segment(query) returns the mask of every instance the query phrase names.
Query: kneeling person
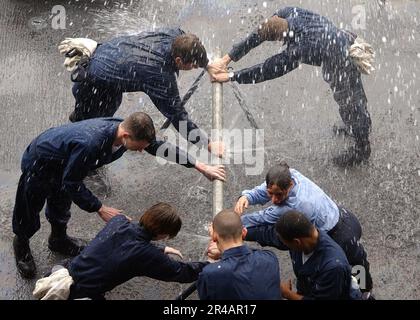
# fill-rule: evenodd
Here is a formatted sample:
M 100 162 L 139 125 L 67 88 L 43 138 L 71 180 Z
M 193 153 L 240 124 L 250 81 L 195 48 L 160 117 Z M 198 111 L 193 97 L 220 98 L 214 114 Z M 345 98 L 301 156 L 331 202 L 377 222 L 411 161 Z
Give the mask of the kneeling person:
M 123 215 L 118 215 L 112 218 L 107 224 L 80 254 L 65 265 L 74 283 L 70 286 L 69 299 L 85 298 L 98 299 L 103 299 L 105 293 L 117 286 L 137 276 L 146 276 L 157 280 L 187 283 L 195 281 L 203 268 L 209 262 L 192 262 L 186 263 L 168 258 L 167 253 L 182 255 L 179 251 L 170 247 L 158 247 L 149 242 L 153 240 L 161 240 L 175 237 L 181 228 L 182 222 L 176 210 L 168 204 L 160 203 L 151 207 L 142 215 L 138 224 L 130 222 L 128 218 Z M 53 293 L 39 287 L 34 290 L 34 297 L 41 298 L 47 294 L 53 297 Z

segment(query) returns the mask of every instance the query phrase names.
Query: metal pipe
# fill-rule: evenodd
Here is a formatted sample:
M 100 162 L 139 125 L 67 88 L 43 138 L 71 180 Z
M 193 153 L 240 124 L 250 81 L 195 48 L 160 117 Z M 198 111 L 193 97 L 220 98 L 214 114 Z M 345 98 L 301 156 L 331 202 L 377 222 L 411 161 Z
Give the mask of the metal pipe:
M 212 100 L 212 141 L 222 141 L 223 117 L 223 85 L 215 81 L 212 85 L 212 91 L 213 95 Z M 223 182 L 216 179 L 213 183 L 213 216 L 214 216 L 223 209 Z M 221 159 L 217 157 L 213 157 L 213 164 L 217 165 L 221 163 Z M 221 53 L 220 48 L 217 48 L 215 54 L 215 58 L 221 58 Z
M 223 88 L 221 83 L 214 82 L 212 85 L 212 91 L 213 95 L 212 100 L 212 141 L 222 141 L 223 115 Z M 214 216 L 223 209 L 223 182 L 218 180 L 213 180 L 213 203 L 212 212 Z M 197 282 L 194 282 L 188 287 L 183 291 L 180 294 L 175 300 L 186 300 L 197 288 Z M 215 156 L 212 159 L 213 164 L 216 165 L 221 163 L 221 159 Z M 215 58 L 221 58 L 221 52 L 218 47 L 216 50 Z

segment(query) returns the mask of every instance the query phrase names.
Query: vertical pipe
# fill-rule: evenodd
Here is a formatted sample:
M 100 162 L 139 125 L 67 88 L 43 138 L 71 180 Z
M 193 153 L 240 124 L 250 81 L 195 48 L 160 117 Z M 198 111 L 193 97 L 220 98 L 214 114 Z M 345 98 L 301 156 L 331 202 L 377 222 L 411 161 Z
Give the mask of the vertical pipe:
M 223 84 L 215 82 L 212 85 L 212 91 L 213 95 L 212 100 L 212 141 L 222 141 L 223 115 Z M 213 216 L 214 216 L 223 209 L 223 182 L 216 179 L 213 183 Z M 216 59 L 221 57 L 221 53 L 220 48 L 216 48 L 215 57 Z M 214 156 L 213 164 L 220 164 L 221 162 L 220 158 Z

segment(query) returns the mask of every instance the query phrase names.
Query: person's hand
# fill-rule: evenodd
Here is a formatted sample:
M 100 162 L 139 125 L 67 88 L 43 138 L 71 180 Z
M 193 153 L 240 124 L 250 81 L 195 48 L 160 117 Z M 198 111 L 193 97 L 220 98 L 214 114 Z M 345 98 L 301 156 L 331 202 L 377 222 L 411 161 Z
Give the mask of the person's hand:
M 229 74 L 230 73 L 226 71 L 223 71 L 210 75 L 210 80 L 211 82 L 215 82 L 222 83 L 230 81 Z
M 119 214 L 121 214 L 122 210 L 116 209 L 117 208 L 108 207 L 104 205 L 102 205 L 102 206 L 98 211 L 99 216 L 106 222 L 107 222 L 113 217 Z M 129 219 L 131 220 L 130 217 Z
M 225 150 L 225 144 L 221 141 L 213 141 L 208 144 L 208 151 L 214 154 L 218 157 L 221 158 L 224 156 Z
M 247 209 L 249 205 L 249 201 L 246 196 L 241 196 L 238 200 L 235 206 L 234 210 L 240 217 L 243 213 L 245 208 L 246 209 Z
M 183 259 L 182 253 L 178 250 L 174 248 L 167 246 L 166 246 L 164 250 L 164 253 L 167 254 L 171 254 L 176 255 L 182 259 Z
M 217 246 L 217 243 L 213 241 L 210 241 L 207 248 L 207 255 L 209 259 L 210 262 L 217 260 L 219 260 L 221 256 L 221 253 Z
M 213 76 L 215 74 L 222 72 L 227 72 L 227 67 L 231 60 L 230 56 L 227 54 L 221 58 L 216 59 L 211 63 L 209 63 L 207 67 L 207 71 L 209 72 L 210 76 Z
M 220 63 L 221 59 L 217 59 L 216 61 L 210 64 L 209 63 L 207 67 L 207 71 L 209 74 L 210 78 L 213 78 L 216 74 L 221 73 L 228 72 L 227 67 L 227 66 Z
M 281 283 L 280 286 L 281 293 L 284 298 L 289 299 L 290 297 L 290 293 L 294 292 L 293 291 L 292 282 L 290 278 L 288 281 L 284 282 Z
M 197 161 L 195 166 L 198 171 L 202 173 L 205 177 L 211 181 L 215 180 L 216 179 L 221 181 L 225 181 L 226 177 L 226 173 L 223 165 L 218 165 L 212 166 L 201 163 Z

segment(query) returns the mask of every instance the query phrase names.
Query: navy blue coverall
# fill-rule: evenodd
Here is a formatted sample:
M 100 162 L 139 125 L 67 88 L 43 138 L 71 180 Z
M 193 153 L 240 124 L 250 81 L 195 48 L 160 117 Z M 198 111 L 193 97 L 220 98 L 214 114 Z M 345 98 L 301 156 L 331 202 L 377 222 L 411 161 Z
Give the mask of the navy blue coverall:
M 302 251 L 290 251 L 291 258 L 294 272 L 297 279 L 297 293 L 305 297 L 302 299 L 313 300 L 321 300 L 325 299 L 332 300 L 346 300 L 351 299 L 352 288 L 351 285 L 351 267 L 347 260 L 346 256 L 340 246 L 323 231 L 319 231 L 319 237 L 317 245 L 308 260 L 303 264 Z
M 187 111 L 182 107 L 177 84 L 176 77 L 179 72 L 171 55 L 171 46 L 176 37 L 185 33 L 179 28 L 173 29 L 162 29 L 151 32 L 145 32 L 134 35 L 120 36 L 99 45 L 86 66 L 86 79 L 74 84 L 72 91 L 76 100 L 75 109 L 75 121 L 99 117 L 112 117 L 122 103 L 122 96 L 124 92 L 134 92 L 141 91 L 147 94 L 157 108 L 166 118 L 170 119 L 175 128 L 179 131 L 179 121 L 187 121 L 187 132 L 181 132 L 186 140 L 191 130 L 198 129 L 197 125 L 189 119 Z M 208 143 L 207 136 L 200 130 L 200 135 L 203 139 L 202 144 Z M 201 140 L 197 138 L 191 143 L 196 143 Z
M 83 182 L 89 171 L 110 163 L 121 157 L 128 150 L 122 146 L 114 154 L 112 148 L 119 124 L 124 120 L 115 118 L 98 118 L 65 125 L 49 129 L 34 139 L 24 152 L 21 163 L 22 174 L 19 180 L 13 216 L 13 231 L 19 238 L 29 239 L 40 229 L 40 221 L 39 214 L 46 202 L 46 218 L 52 225 L 66 225 L 70 217 L 70 209 L 72 201 L 83 210 L 90 212 L 97 212 L 102 206 L 101 201 L 87 189 Z M 168 152 L 176 154 L 176 162 L 188 167 L 194 167 L 195 159 L 190 158 L 185 152 L 165 142 L 155 140 L 144 150 L 155 156 L 160 145 L 166 143 Z
M 367 106 L 367 100 L 361 78 L 361 74 L 349 56 L 348 50 L 356 38 L 354 34 L 338 28 L 327 18 L 307 10 L 295 7 L 287 7 L 277 11 L 274 15 L 287 20 L 289 29 L 284 39 L 285 49 L 280 53 L 269 58 L 263 63 L 235 72 L 232 80 L 242 83 L 257 83 L 280 77 L 297 68 L 300 63 L 322 67 L 323 78 L 330 86 L 334 94 L 334 98 L 338 105 L 340 115 L 345 125 L 355 137 L 356 141 L 362 144 L 367 143 L 371 125 L 371 121 Z M 238 61 L 251 50 L 264 42 L 255 30 L 247 38 L 235 45 L 229 53 L 230 58 L 234 61 Z
M 209 262 L 190 262 L 186 263 L 172 259 L 163 252 L 164 247 L 159 248 L 151 243 L 152 235 L 143 226 L 130 222 L 124 215 L 116 215 L 106 225 L 79 255 L 65 265 L 74 281 L 70 289 L 69 299 L 88 297 L 95 299 L 103 299 L 103 295 L 117 286 L 137 276 L 144 276 L 159 280 L 186 283 L 195 281 L 203 268 Z
M 200 274 L 197 284 L 198 293 L 201 300 L 277 300 L 281 298 L 280 287 L 280 278 L 279 263 L 275 254 L 267 250 L 254 250 L 244 245 L 224 251 L 220 261 L 207 265 Z

